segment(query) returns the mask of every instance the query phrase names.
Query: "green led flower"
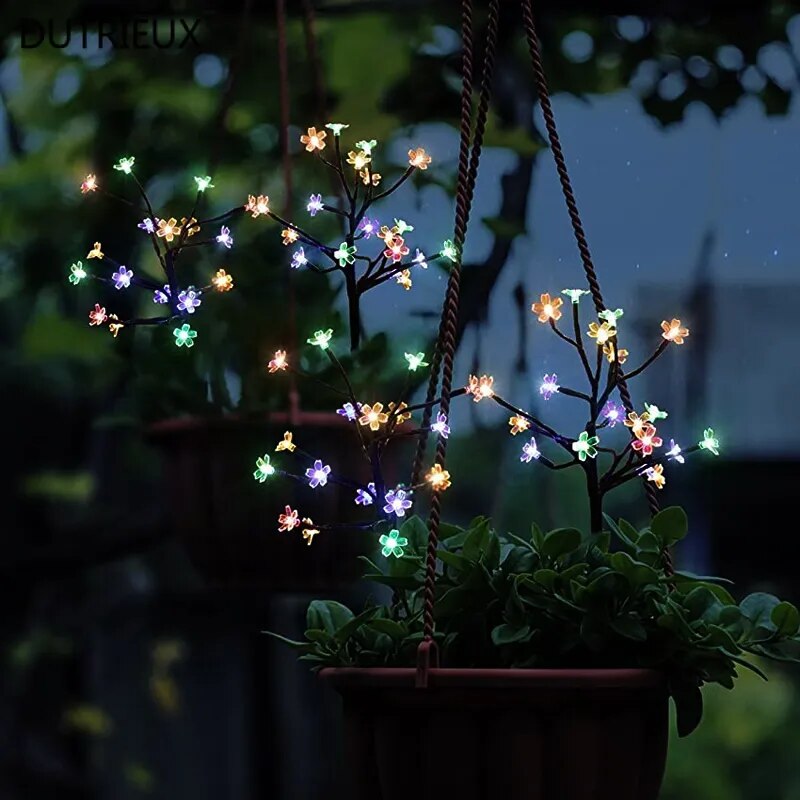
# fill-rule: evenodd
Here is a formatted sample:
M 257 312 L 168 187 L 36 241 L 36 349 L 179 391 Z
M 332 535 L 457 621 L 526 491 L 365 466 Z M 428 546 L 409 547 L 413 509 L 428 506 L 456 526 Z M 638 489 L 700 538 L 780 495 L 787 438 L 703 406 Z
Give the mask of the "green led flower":
M 414 226 L 407 224 L 404 220 L 395 218 L 394 220 L 395 226 L 397 229 L 397 234 L 401 236 L 406 233 L 414 230 Z
M 194 179 L 197 185 L 198 192 L 203 192 L 207 189 L 211 188 L 215 188 L 212 182 L 212 178 L 209 176 L 199 177 L 201 176 L 195 176 Z
M 589 436 L 588 432 L 583 431 L 578 438 L 571 446 L 573 451 L 577 453 L 578 458 L 581 462 L 585 461 L 587 457 L 592 458 L 596 458 L 597 452 L 596 445 L 599 444 L 599 437 L 595 436 Z
M 377 144 L 377 140 L 362 140 L 355 143 L 355 147 L 360 150 L 364 151 L 366 155 L 371 155 L 373 148 L 375 148 Z
M 561 294 L 568 296 L 573 304 L 578 304 L 582 295 L 589 294 L 588 290 L 576 289 L 563 289 Z
M 333 334 L 333 329 L 328 329 L 325 331 L 321 330 L 317 330 L 311 338 L 307 339 L 307 343 L 319 347 L 323 350 L 327 349 Z
M 197 336 L 197 332 L 192 329 L 189 324 L 184 323 L 180 328 L 175 328 L 173 332 L 175 337 L 175 344 L 179 347 L 185 346 L 190 349 L 194 344 L 194 340 Z
M 708 450 L 716 456 L 719 456 L 719 445 L 720 447 L 719 439 L 714 435 L 714 431 L 712 428 L 704 429 L 703 439 L 699 442 L 699 446 L 701 449 Z
M 651 423 L 660 419 L 666 419 L 668 416 L 668 412 L 662 410 L 657 406 L 653 404 L 649 404 L 645 403 L 644 407 L 646 411 L 649 416 Z
M 623 309 L 619 308 L 615 310 L 606 309 L 598 313 L 598 317 L 602 320 L 608 323 L 610 327 L 616 327 L 616 322 L 624 313 Z
M 253 474 L 254 479 L 262 483 L 269 477 L 275 473 L 275 468 L 270 463 L 270 456 L 266 453 L 263 457 L 259 457 L 256 461 L 256 468 Z
M 444 241 L 442 249 L 440 255 L 447 258 L 451 261 L 456 263 L 458 256 L 458 252 L 455 246 L 453 241 L 448 239 Z
M 404 356 L 408 363 L 409 371 L 415 371 L 419 368 L 429 366 L 429 363 L 424 361 L 424 353 L 419 352 L 415 354 L 409 353 L 405 353 Z
M 120 159 L 118 163 L 113 165 L 113 169 L 122 172 L 127 175 L 131 174 L 135 161 L 135 157 L 131 156 L 132 157 L 124 157 Z
M 74 285 L 77 285 L 88 276 L 88 274 L 82 265 L 82 261 L 79 261 L 72 264 L 70 268 L 69 282 Z
M 398 558 L 402 557 L 404 553 L 403 548 L 408 545 L 408 538 L 400 536 L 398 529 L 393 529 L 387 534 L 380 536 L 379 543 L 382 547 L 382 556 L 387 557 L 393 555 Z
M 338 261 L 339 266 L 343 267 L 349 264 L 353 264 L 355 260 L 354 256 L 357 251 L 356 245 L 348 246 L 346 242 L 342 242 L 337 250 L 333 254 L 334 258 Z
M 349 124 L 335 123 L 328 123 L 324 126 L 328 129 L 332 131 L 334 136 L 339 137 L 341 134 L 342 130 L 349 128 Z

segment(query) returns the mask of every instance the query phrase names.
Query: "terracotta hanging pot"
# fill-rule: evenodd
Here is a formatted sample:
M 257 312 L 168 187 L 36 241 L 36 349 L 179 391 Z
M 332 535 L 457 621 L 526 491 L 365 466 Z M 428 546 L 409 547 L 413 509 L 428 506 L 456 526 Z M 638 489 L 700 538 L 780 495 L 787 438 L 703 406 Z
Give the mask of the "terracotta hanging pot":
M 431 669 L 428 688 L 415 688 L 416 669 L 353 669 L 324 669 L 320 676 L 343 696 L 344 745 L 351 785 L 350 800 L 439 800 L 452 797 L 461 800 L 657 800 L 664 771 L 668 737 L 668 698 L 663 674 L 645 669 L 484 670 L 462 669 Z
M 247 587 L 279 591 L 319 591 L 346 585 L 361 575 L 359 556 L 374 545 L 369 534 L 356 530 L 328 532 L 316 536 L 310 547 L 296 534 L 277 533 L 277 518 L 287 504 L 319 522 L 352 517 L 354 491 L 329 483 L 324 490 L 313 490 L 303 483 L 285 480 L 279 484 L 259 483 L 252 478 L 256 459 L 266 453 L 273 455 L 276 445 L 290 428 L 301 447 L 310 448 L 343 475 L 358 476 L 364 472 L 351 424 L 333 413 L 300 412 L 290 421 L 286 413 L 275 413 L 259 418 L 226 417 L 203 419 L 194 418 L 169 420 L 152 425 L 147 437 L 163 451 L 165 498 L 173 527 L 198 572 L 212 585 Z M 399 474 L 388 476 L 400 480 Z

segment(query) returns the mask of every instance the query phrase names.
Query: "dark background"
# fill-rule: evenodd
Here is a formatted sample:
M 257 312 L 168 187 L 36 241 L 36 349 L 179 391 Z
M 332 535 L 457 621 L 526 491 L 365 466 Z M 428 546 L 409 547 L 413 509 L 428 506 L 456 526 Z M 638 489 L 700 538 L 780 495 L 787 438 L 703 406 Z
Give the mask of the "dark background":
M 266 414 L 287 408 L 286 385 L 268 379 L 262 366 L 273 350 L 293 337 L 288 318 L 288 256 L 275 226 L 238 223 L 232 251 L 198 258 L 197 273 L 225 265 L 238 283 L 235 292 L 206 302 L 191 353 L 174 348 L 168 330 L 125 330 L 115 339 L 85 324 L 98 287 L 67 283 L 68 268 L 97 240 L 124 262 L 152 269 L 134 218 L 100 196 L 82 197 L 77 186 L 89 170 L 112 183 L 111 163 L 130 153 L 160 208 L 186 208 L 192 175 L 212 173 L 211 208 L 222 211 L 261 191 L 286 201 L 280 154 L 280 109 L 275 6 L 237 3 L 171 4 L 6 3 L 0 16 L 0 392 L 3 406 L 2 552 L 0 798 L 312 799 L 338 796 L 336 698 L 324 693 L 292 654 L 259 633 L 267 628 L 299 636 L 308 599 L 322 595 L 359 603 L 363 587 L 333 585 L 352 571 L 354 542 L 277 541 L 273 519 L 287 500 L 281 486 L 253 487 L 252 457 L 272 448 L 276 429 Z M 723 442 L 721 459 L 699 458 L 670 473 L 664 499 L 688 507 L 693 535 L 676 556 L 686 568 L 731 576 L 740 592 L 765 588 L 797 601 L 797 528 L 791 506 L 800 478 L 796 338 L 800 236 L 800 5 L 786 2 L 537 3 L 546 62 L 568 161 L 609 306 L 624 306 L 631 352 L 645 354 L 660 319 L 680 316 L 693 336 L 635 388 L 635 397 L 670 410 L 668 434 L 687 444 L 712 424 Z M 458 4 L 449 2 L 288 2 L 289 111 L 295 214 L 326 181 L 297 144 L 303 128 L 333 120 L 351 123 L 352 140 L 376 137 L 387 176 L 401 170 L 408 146 L 423 144 L 434 157 L 434 167 L 396 195 L 385 213 L 411 221 L 429 253 L 451 235 L 459 86 Z M 466 257 L 457 376 L 482 367 L 521 405 L 534 405 L 541 373 L 556 371 L 568 381 L 572 367 L 526 312 L 533 295 L 581 283 L 580 267 L 542 130 L 516 12 L 509 9 L 502 25 L 495 95 Z M 663 797 L 700 800 L 800 799 L 800 694 L 797 675 L 771 666 L 768 685 L 746 672 L 735 691 L 708 690 L 706 720 L 692 739 L 673 744 Z M 584 522 L 578 477 L 544 475 L 520 465 L 503 417 L 463 404 L 454 415 L 446 514 L 457 522 L 483 512 L 511 529 Z M 391 384 L 405 351 L 428 350 L 445 282 L 433 267 L 407 293 L 390 283 L 368 297 L 364 307 L 365 353 L 355 372 L 360 386 Z M 67 47 L 20 48 L 19 18 L 53 21 L 56 44 L 63 40 L 66 20 L 158 18 L 163 31 L 170 11 L 175 18 L 201 16 L 197 44 L 148 50 L 83 46 L 77 33 Z M 294 284 L 300 340 L 321 326 L 344 330 L 339 286 L 318 276 L 300 274 Z M 610 510 L 644 523 L 646 509 L 638 486 L 614 499 Z M 331 400 L 301 385 L 303 410 L 329 409 Z M 552 403 L 546 410 L 558 424 L 570 425 L 570 408 Z M 163 422 L 190 417 L 196 421 L 166 435 Z M 328 434 L 310 424 L 300 432 L 318 443 Z

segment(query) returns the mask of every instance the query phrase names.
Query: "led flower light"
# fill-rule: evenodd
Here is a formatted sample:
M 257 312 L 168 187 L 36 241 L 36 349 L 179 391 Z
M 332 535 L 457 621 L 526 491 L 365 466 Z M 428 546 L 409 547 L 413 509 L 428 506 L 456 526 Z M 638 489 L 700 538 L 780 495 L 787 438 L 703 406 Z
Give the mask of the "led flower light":
M 368 186 L 371 184 L 376 187 L 382 179 L 382 175 L 379 173 L 371 173 L 369 168 L 365 167 L 358 172 L 363 184 Z
M 215 187 L 210 176 L 206 175 L 207 176 L 194 176 L 194 180 L 197 186 L 198 192 L 204 192 L 210 188 L 215 188 Z
M 306 541 L 308 546 L 312 544 L 314 537 L 320 533 L 319 529 L 312 527 L 305 527 L 302 532 L 302 538 Z M 309 518 L 303 518 L 303 524 L 307 526 L 313 526 L 313 521 Z
M 444 439 L 448 439 L 450 434 L 451 430 L 448 424 L 448 418 L 446 413 L 439 412 L 436 417 L 436 421 L 430 426 L 430 430 L 438 434 Z
M 395 279 L 397 284 L 401 286 L 407 291 L 411 289 L 413 285 L 413 282 L 410 274 L 410 270 L 405 269 L 395 275 Z
M 78 285 L 80 281 L 86 278 L 89 275 L 83 266 L 82 261 L 77 261 L 70 266 L 70 274 L 68 278 L 69 282 L 74 285 Z
M 324 331 L 320 330 L 315 331 L 314 335 L 307 340 L 307 343 L 319 347 L 323 350 L 327 349 L 332 338 L 333 330 L 330 328 Z
M 589 294 L 588 290 L 576 289 L 563 289 L 561 293 L 569 297 L 573 304 L 578 304 L 580 300 L 581 296 Z
M 617 423 L 623 420 L 625 415 L 623 406 L 613 401 L 608 401 L 603 408 L 601 414 L 611 428 L 615 427 Z
M 571 448 L 576 453 L 578 458 L 581 462 L 585 461 L 587 457 L 591 458 L 595 458 L 598 452 L 596 446 L 599 442 L 599 437 L 595 436 L 590 437 L 587 431 L 582 431 L 577 440 L 572 443 Z
M 665 419 L 669 416 L 668 412 L 661 410 L 657 405 L 645 403 L 643 403 L 650 420 L 654 422 L 660 419 Z
M 159 238 L 163 238 L 168 242 L 172 242 L 175 236 L 178 236 L 181 232 L 181 228 L 177 224 L 176 218 L 171 218 L 168 220 L 159 219 L 158 224 L 158 228 L 156 233 Z
M 424 478 L 430 484 L 433 491 L 443 491 L 451 486 L 450 473 L 438 464 L 434 464 Z
M 529 429 L 531 424 L 529 420 L 524 417 L 518 415 L 514 415 L 509 418 L 508 423 L 510 427 L 510 431 L 511 435 L 516 435 Z
M 701 449 L 707 450 L 717 456 L 719 456 L 719 445 L 720 447 L 719 439 L 716 437 L 712 428 L 706 428 L 704 431 L 702 440 L 698 444 Z
M 324 465 L 322 461 L 318 459 L 314 461 L 313 467 L 306 468 L 305 475 L 311 488 L 316 488 L 319 486 L 326 486 L 331 469 L 330 465 Z
M 307 130 L 307 134 L 301 135 L 300 140 L 307 152 L 322 151 L 326 145 L 325 140 L 328 134 L 324 131 L 318 131 L 313 127 L 309 127 Z
M 105 256 L 101 249 L 101 242 L 95 242 L 93 247 L 86 256 L 90 259 L 94 258 L 101 259 Z
M 409 161 L 408 162 L 410 166 L 417 168 L 421 170 L 426 170 L 431 163 L 432 159 L 423 148 L 419 147 L 414 149 L 410 149 L 408 152 Z
M 86 176 L 82 182 L 80 188 L 81 193 L 84 194 L 96 191 L 98 187 L 96 175 L 91 173 L 86 175 Z
M 265 483 L 266 479 L 274 474 L 276 469 L 270 464 L 270 455 L 266 454 L 256 459 L 256 468 L 253 474 L 254 479 L 261 483 Z
M 375 497 L 375 484 L 371 481 L 367 486 L 367 490 L 362 489 L 358 489 L 356 493 L 355 502 L 356 505 L 365 506 L 369 506 L 373 504 Z
M 540 295 L 540 301 L 532 303 L 531 312 L 537 315 L 539 322 L 546 323 L 551 320 L 556 321 L 560 319 L 562 315 L 560 308 L 563 304 L 563 299 L 556 297 L 551 299 L 550 293 L 544 293 Z
M 406 352 L 404 355 L 405 360 L 407 361 L 409 370 L 414 371 L 421 367 L 426 367 L 430 364 L 424 360 L 425 356 L 421 351 L 415 354 Z
M 369 426 L 370 430 L 374 432 L 379 430 L 381 426 L 388 422 L 388 414 L 383 411 L 383 403 L 377 402 L 372 405 L 366 404 L 361 405 L 360 410 L 359 424 L 363 426 Z
M 252 195 L 248 195 L 248 200 L 244 207 L 246 212 L 250 212 L 253 219 L 257 218 L 260 216 L 269 214 L 269 197 L 265 195 L 260 195 L 256 196 Z
M 350 127 L 350 124 L 336 123 L 328 123 L 324 126 L 328 129 L 332 131 L 334 136 L 337 137 L 341 136 L 341 131 Z
M 217 291 L 222 293 L 230 291 L 234 286 L 233 278 L 224 268 L 220 268 L 214 275 L 211 280 L 212 284 Z
M 365 168 L 373 159 L 363 151 L 349 151 L 346 159 L 347 163 L 353 166 L 356 171 L 359 171 Z
M 655 426 L 648 423 L 643 428 L 636 436 L 636 438 L 632 441 L 631 446 L 634 451 L 639 452 L 641 456 L 650 456 L 653 452 L 653 448 L 662 446 L 663 442 L 661 438 L 656 435 L 657 433 Z
M 448 239 L 444 241 L 440 255 L 448 259 L 452 262 L 456 262 L 458 258 L 458 252 L 453 241 Z
M 291 228 L 287 228 L 281 231 L 282 245 L 287 246 L 293 244 L 298 240 L 299 236 L 298 232 Z
M 401 401 L 397 406 L 394 402 L 390 402 L 388 406 L 390 418 L 394 418 L 395 424 L 401 424 L 411 418 L 411 412 L 403 412 L 407 407 L 407 403 Z
M 407 510 L 411 508 L 412 502 L 409 498 L 411 493 L 399 488 L 389 491 L 384 495 L 385 503 L 383 509 L 386 514 L 394 514 L 398 517 L 404 517 Z
M 200 293 L 193 288 L 195 287 L 190 287 L 187 289 L 179 292 L 178 297 L 177 309 L 191 314 L 195 313 L 195 309 L 201 305 Z
M 200 226 L 196 224 L 198 220 L 194 217 L 191 217 L 188 221 L 186 217 L 182 217 L 180 221 L 181 225 L 186 229 L 186 234 L 189 238 L 201 230 Z
M 618 308 L 615 310 L 606 309 L 598 313 L 598 317 L 602 320 L 608 323 L 609 327 L 616 327 L 617 320 L 623 316 L 624 312 L 622 308 Z
M 94 310 L 90 311 L 88 315 L 89 317 L 89 326 L 99 326 L 105 323 L 107 316 L 106 309 L 98 304 L 95 304 Z
M 663 465 L 657 464 L 645 470 L 644 474 L 647 476 L 647 480 L 654 483 L 658 489 L 663 489 L 666 482 L 666 478 L 663 474 Z
M 384 241 L 387 247 L 390 246 L 394 238 L 397 233 L 397 228 L 393 226 L 390 228 L 385 225 L 381 226 L 377 237 Z
M 285 371 L 288 366 L 286 350 L 276 350 L 272 359 L 268 363 L 268 370 L 270 374 L 280 371 Z
M 408 538 L 400 536 L 399 530 L 393 529 L 388 534 L 384 534 L 379 537 L 379 543 L 382 547 L 381 553 L 385 557 L 394 556 L 398 558 L 402 557 L 404 553 L 404 547 L 408 545 Z
M 395 225 L 393 226 L 395 229 L 398 235 L 402 236 L 407 232 L 411 232 L 414 230 L 414 226 L 407 224 L 403 219 L 399 219 L 395 218 L 394 221 Z
M 466 388 L 467 393 L 473 395 L 473 401 L 477 403 L 484 399 L 491 398 L 494 394 L 493 386 L 494 378 L 491 376 L 483 375 L 479 378 L 474 375 L 470 375 L 468 384 Z
M 645 411 L 641 416 L 634 412 L 630 412 L 624 421 L 624 425 L 630 428 L 633 434 L 638 437 L 645 426 L 650 420 L 649 414 Z
M 164 304 L 168 303 L 171 296 L 171 289 L 169 285 L 165 284 L 162 290 L 155 290 L 153 297 L 153 302 L 159 304 Z
M 373 140 L 362 140 L 355 143 L 356 148 L 363 151 L 368 155 L 372 155 L 372 151 L 377 145 L 377 140 L 371 139 Z
M 616 359 L 620 365 L 624 364 L 628 358 L 629 352 L 627 349 L 622 348 L 616 349 L 612 343 L 610 341 L 604 345 L 602 351 L 609 363 L 614 362 L 616 354 Z
M 321 194 L 311 194 L 306 207 L 309 214 L 313 217 L 318 213 L 323 210 L 324 206 Z
M 383 255 L 394 263 L 400 262 L 404 256 L 408 255 L 410 251 L 409 247 L 405 245 L 404 239 L 398 235 L 392 239 L 391 243 L 384 252 Z
M 230 235 L 230 229 L 225 226 L 221 226 L 220 234 L 215 237 L 216 242 L 223 245 L 228 249 L 232 248 L 233 243 L 233 239 Z
M 116 339 L 120 331 L 125 327 L 124 324 L 118 321 L 113 322 L 109 323 L 109 330 L 114 338 Z M 118 320 L 117 315 L 113 315 L 108 318 L 111 319 Z
M 137 228 L 138 228 L 144 231 L 148 234 L 153 234 L 156 229 L 155 225 L 152 219 L 146 216 L 141 222 L 137 224 Z
M 670 439 L 670 448 L 666 454 L 670 459 L 675 461 L 680 464 L 685 463 L 685 458 L 682 454 L 682 450 L 680 446 L 672 439 Z
M 681 320 L 673 318 L 669 323 L 665 320 L 661 322 L 662 334 L 662 338 L 677 345 L 683 344 L 685 338 L 689 337 L 689 329 L 681 326 Z
M 135 163 L 135 157 L 131 156 L 132 157 L 124 157 L 120 159 L 117 163 L 113 165 L 113 169 L 122 172 L 127 175 L 130 175 L 132 170 Z
M 133 271 L 128 269 L 124 266 L 120 266 L 112 275 L 112 279 L 117 290 L 129 288 L 134 274 Z
M 299 514 L 297 510 L 293 510 L 289 505 L 286 505 L 284 513 L 280 514 L 278 518 L 279 525 L 278 530 L 280 532 L 287 532 L 292 530 L 300 524 Z
M 344 417 L 349 421 L 353 422 L 357 420 L 358 416 L 358 411 L 352 403 L 346 401 L 343 406 L 336 411 L 337 414 Z M 359 409 L 360 411 L 360 404 Z
M 553 395 L 558 392 L 560 388 L 557 382 L 557 373 L 550 374 L 552 375 L 545 374 L 539 388 L 539 393 L 545 400 L 549 400 Z
M 412 261 L 412 263 L 419 266 L 424 269 L 428 269 L 428 264 L 425 255 L 417 248 L 415 251 L 415 255 Z
M 284 432 L 282 440 L 276 445 L 275 452 L 287 451 L 293 453 L 297 446 L 293 443 L 293 435 L 291 431 Z
M 338 261 L 340 268 L 354 263 L 357 250 L 356 245 L 348 246 L 347 242 L 342 242 L 337 250 L 333 252 L 333 257 Z
M 175 344 L 179 347 L 184 347 L 191 348 L 194 344 L 194 340 L 197 336 L 197 332 L 192 329 L 189 324 L 184 324 L 179 328 L 175 328 L 173 332 L 175 339 Z
M 364 238 L 368 240 L 379 230 L 379 224 L 378 220 L 366 217 L 364 217 L 361 221 L 356 229 L 357 233 L 363 234 Z
M 616 329 L 610 326 L 608 322 L 604 322 L 601 324 L 592 321 L 589 325 L 588 336 L 595 339 L 598 346 L 606 344 L 610 338 L 616 336 Z
M 525 444 L 522 449 L 522 453 L 519 460 L 524 463 L 529 463 L 533 460 L 539 459 L 541 455 L 534 437 L 531 437 L 530 441 Z

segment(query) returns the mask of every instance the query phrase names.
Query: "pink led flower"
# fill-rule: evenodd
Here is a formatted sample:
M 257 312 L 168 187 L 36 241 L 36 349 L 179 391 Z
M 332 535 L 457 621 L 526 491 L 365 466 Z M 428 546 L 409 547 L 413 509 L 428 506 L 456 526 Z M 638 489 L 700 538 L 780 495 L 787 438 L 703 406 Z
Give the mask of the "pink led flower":
M 291 531 L 300 524 L 299 514 L 297 510 L 293 510 L 288 504 L 285 508 L 284 513 L 280 514 L 278 518 L 279 525 L 278 532 L 284 532 Z
M 89 317 L 89 326 L 99 326 L 105 323 L 108 317 L 106 309 L 98 304 L 95 304 L 94 310 L 90 311 L 88 315 Z

